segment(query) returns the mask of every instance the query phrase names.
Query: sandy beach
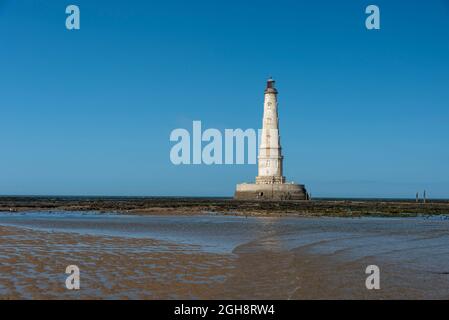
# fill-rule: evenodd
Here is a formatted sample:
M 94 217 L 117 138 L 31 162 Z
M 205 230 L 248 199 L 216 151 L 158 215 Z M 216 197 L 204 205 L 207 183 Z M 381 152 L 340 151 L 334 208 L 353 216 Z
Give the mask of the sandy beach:
M 444 217 L 418 218 L 266 218 L 226 216 L 141 216 L 71 212 L 50 213 L 29 212 L 22 214 L 1 214 L 0 219 L 0 299 L 324 299 L 449 299 L 449 220 Z M 65 288 L 65 267 L 71 264 L 78 265 L 81 273 L 81 289 L 73 292 Z M 365 286 L 365 267 L 371 264 L 377 264 L 381 271 L 381 290 L 367 290 Z

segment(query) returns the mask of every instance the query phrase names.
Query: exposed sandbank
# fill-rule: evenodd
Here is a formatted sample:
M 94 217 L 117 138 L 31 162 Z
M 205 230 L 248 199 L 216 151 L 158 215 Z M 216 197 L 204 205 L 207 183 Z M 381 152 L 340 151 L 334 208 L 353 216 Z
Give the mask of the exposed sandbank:
M 441 218 L 424 219 L 420 218 L 401 219 L 369 218 L 353 219 L 317 218 L 256 218 L 191 216 L 187 217 L 167 216 L 151 217 L 88 215 L 59 216 L 34 214 L 0 216 L 0 299 L 87 299 L 324 299 L 447 299 L 449 295 L 449 221 Z M 65 267 L 71 264 L 77 264 L 81 271 L 81 291 L 70 291 L 65 288 Z M 366 290 L 365 285 L 365 268 L 371 264 L 378 265 L 381 271 L 381 290 Z M 219 250 L 208 250 L 211 245 Z

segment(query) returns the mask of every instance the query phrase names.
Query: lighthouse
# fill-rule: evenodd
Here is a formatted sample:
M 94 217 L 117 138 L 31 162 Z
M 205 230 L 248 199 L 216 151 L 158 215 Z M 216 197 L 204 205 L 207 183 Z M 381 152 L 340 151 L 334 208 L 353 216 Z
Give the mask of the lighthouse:
M 271 77 L 267 82 L 266 88 L 264 94 L 264 106 L 261 137 L 261 140 L 259 148 L 258 167 L 258 175 L 256 178 L 256 183 L 258 184 L 285 183 L 285 178 L 283 175 L 283 158 L 281 150 L 279 131 L 278 106 L 277 99 L 277 90 L 275 87 L 275 82 Z
M 243 183 L 237 185 L 234 197 L 235 199 L 250 200 L 303 200 L 307 199 L 307 193 L 304 185 L 286 182 L 286 178 L 283 175 L 283 158 L 279 132 L 278 102 L 277 101 L 278 92 L 275 86 L 275 82 L 271 77 L 267 81 L 264 95 L 263 118 L 258 157 L 258 175 L 256 176 L 255 183 Z

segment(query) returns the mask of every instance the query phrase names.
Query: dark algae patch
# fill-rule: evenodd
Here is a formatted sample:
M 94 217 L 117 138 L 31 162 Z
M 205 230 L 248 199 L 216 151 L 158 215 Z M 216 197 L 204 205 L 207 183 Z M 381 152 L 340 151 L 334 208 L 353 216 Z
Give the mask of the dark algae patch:
M 174 215 L 179 214 L 187 215 L 192 214 L 225 214 L 259 216 L 313 216 L 358 217 L 366 216 L 385 217 L 410 217 L 426 215 L 449 215 L 449 200 L 431 200 L 426 203 L 420 203 L 410 200 L 361 199 L 317 199 L 309 201 L 250 201 L 234 200 L 230 198 L 187 198 L 165 197 L 0 197 L 0 211 L 9 212 L 36 211 L 88 211 L 111 212 L 145 215 L 160 214 Z

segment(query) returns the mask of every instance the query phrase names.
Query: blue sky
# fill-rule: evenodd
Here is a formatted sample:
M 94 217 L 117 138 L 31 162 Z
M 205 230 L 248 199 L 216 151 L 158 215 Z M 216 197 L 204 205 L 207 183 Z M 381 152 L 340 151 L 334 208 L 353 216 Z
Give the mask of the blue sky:
M 306 184 L 313 196 L 334 197 L 413 197 L 416 191 L 426 190 L 431 197 L 449 199 L 449 0 L 417 1 L 258 1 L 10 1 L 0 0 L 0 194 L 232 196 L 236 183 L 254 181 L 257 165 L 207 165 L 175 166 L 170 161 L 170 132 L 177 127 L 191 130 L 192 120 L 201 120 L 204 128 L 260 128 L 265 80 L 270 74 L 278 81 L 281 131 L 287 179 Z M 68 32 L 65 27 L 65 6 L 77 4 L 81 11 L 81 30 Z M 379 5 L 381 12 L 381 30 L 368 31 L 365 27 L 365 7 L 370 4 Z

